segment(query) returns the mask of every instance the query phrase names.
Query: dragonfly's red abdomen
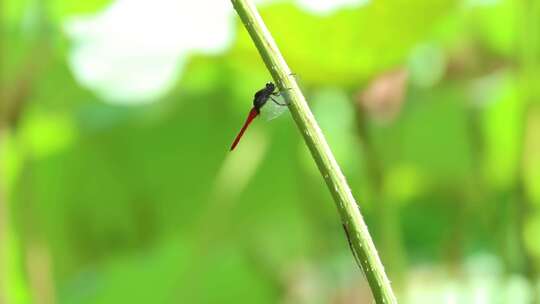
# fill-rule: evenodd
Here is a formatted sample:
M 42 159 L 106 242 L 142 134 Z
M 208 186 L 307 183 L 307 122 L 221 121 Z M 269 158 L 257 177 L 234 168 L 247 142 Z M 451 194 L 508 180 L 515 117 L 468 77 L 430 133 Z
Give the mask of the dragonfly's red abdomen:
M 254 107 L 254 108 L 251 109 L 245 122 L 243 126 L 231 146 L 230 151 L 231 151 L 236 147 L 243 135 L 246 130 L 253 120 L 253 119 L 259 115 L 259 110 Z

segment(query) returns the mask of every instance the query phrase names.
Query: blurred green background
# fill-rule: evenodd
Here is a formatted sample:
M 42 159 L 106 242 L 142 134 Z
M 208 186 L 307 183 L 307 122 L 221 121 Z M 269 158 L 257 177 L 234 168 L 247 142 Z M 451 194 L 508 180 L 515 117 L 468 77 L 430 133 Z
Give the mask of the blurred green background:
M 333 202 L 289 114 L 267 123 L 257 120 L 233 153 L 227 151 L 251 106 L 252 95 L 271 79 L 228 0 L 93 0 L 5 0 L 1 2 L 0 61 L 0 303 L 372 303 L 369 287 L 353 260 Z M 401 303 L 540 303 L 540 0 L 339 0 L 258 1 L 261 13 L 300 84 L 350 184 Z

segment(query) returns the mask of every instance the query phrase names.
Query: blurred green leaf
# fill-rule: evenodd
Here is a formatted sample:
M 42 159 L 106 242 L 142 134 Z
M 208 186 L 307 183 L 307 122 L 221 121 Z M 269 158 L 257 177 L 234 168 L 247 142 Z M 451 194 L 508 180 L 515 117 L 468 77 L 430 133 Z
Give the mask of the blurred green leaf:
M 21 131 L 23 140 L 28 153 L 33 158 L 40 158 L 48 156 L 68 147 L 75 141 L 75 126 L 71 116 L 65 115 L 54 115 L 41 113 L 33 116 L 28 115 L 24 126 Z
M 263 17 L 293 71 L 298 73 L 303 81 L 312 84 L 335 84 L 353 86 L 386 69 L 403 63 L 412 47 L 417 43 L 430 37 L 434 33 L 431 29 L 457 8 L 457 2 L 452 0 L 439 0 L 433 1 L 422 0 L 412 2 L 400 1 L 372 2 L 357 9 L 342 10 L 328 17 L 323 17 L 311 15 L 291 5 L 274 5 L 262 10 Z M 243 29 L 239 28 L 239 39 L 234 51 L 238 59 L 247 64 L 260 64 L 254 51 L 254 47 Z
M 3 10 L 3 22 L 10 28 L 22 26 L 24 23 L 31 22 L 30 18 L 40 18 L 45 17 L 45 19 L 53 21 L 55 23 L 61 23 L 67 18 L 77 15 L 91 14 L 97 12 L 111 2 L 110 0 L 87 0 L 83 1 L 61 0 L 17 0 L 15 1 L 6 1 L 5 7 Z
M 540 257 L 540 244 L 538 241 L 538 235 L 540 235 L 540 213 L 538 212 L 528 216 L 525 224 L 525 228 L 523 232 L 523 236 L 525 243 L 525 245 L 530 253 L 535 257 L 538 258 Z
M 89 14 L 94 13 L 103 8 L 108 4 L 111 3 L 111 0 L 90 0 L 82 1 L 60 0 L 48 0 L 50 3 L 50 7 L 53 13 L 59 20 L 63 20 L 64 18 L 76 15 Z
M 510 74 L 498 87 L 497 93 L 494 100 L 487 107 L 484 113 L 483 119 L 485 144 L 485 163 L 486 176 L 491 185 L 500 188 L 510 187 L 517 177 L 519 162 L 522 141 L 523 119 L 523 103 L 521 98 L 519 98 L 519 93 L 515 79 Z
M 471 150 L 467 125 L 467 109 L 465 105 L 463 92 L 454 86 L 433 88 L 428 90 L 410 90 L 401 116 L 393 125 L 374 128 L 373 133 L 381 157 L 388 168 L 396 166 L 411 166 L 416 168 L 418 176 L 423 176 L 422 180 L 434 185 L 460 181 L 470 174 L 471 166 Z M 420 184 L 415 187 L 423 188 Z
M 488 48 L 499 54 L 507 56 L 512 55 L 515 50 L 516 43 L 518 38 L 519 29 L 518 18 L 518 2 L 511 0 L 501 0 L 497 1 L 490 1 L 485 4 L 479 4 L 472 9 L 470 19 L 476 34 L 476 38 L 485 43 Z M 483 1 L 477 1 L 480 3 Z
M 63 282 L 60 286 L 60 303 L 109 303 L 113 302 L 146 303 L 170 303 L 184 300 L 183 294 L 189 281 L 189 273 L 185 272 L 190 266 L 189 261 L 194 258 L 192 254 L 193 249 L 189 244 L 171 241 L 153 251 L 139 255 L 128 255 L 116 257 L 98 267 L 93 271 L 89 272 L 85 271 L 81 272 L 71 280 Z

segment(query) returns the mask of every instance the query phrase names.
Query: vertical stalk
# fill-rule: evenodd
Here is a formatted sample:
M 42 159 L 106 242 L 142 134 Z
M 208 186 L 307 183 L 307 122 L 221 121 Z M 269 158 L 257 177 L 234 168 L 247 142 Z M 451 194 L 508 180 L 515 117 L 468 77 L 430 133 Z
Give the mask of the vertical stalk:
M 376 303 L 397 303 L 396 299 L 366 225 L 344 176 L 331 151 L 324 136 L 313 115 L 297 83 L 270 33 L 252 2 L 248 0 L 231 0 L 234 7 L 251 37 L 270 73 L 287 100 L 291 114 L 309 149 L 333 197 L 342 221 L 350 237 L 351 246 L 359 261 L 360 265 L 366 276 Z
M 363 152 L 366 174 L 369 180 L 368 186 L 372 195 L 372 199 L 377 223 L 378 231 L 380 231 L 378 246 L 382 250 L 381 255 L 387 266 L 390 266 L 389 274 L 393 279 L 394 287 L 401 288 L 403 284 L 403 274 L 406 267 L 406 257 L 399 229 L 399 212 L 398 207 L 393 205 L 389 202 L 383 186 L 384 173 L 385 173 L 382 162 L 377 153 L 372 137 L 369 133 L 369 125 L 367 115 L 358 102 L 356 105 L 356 125 L 358 137 Z

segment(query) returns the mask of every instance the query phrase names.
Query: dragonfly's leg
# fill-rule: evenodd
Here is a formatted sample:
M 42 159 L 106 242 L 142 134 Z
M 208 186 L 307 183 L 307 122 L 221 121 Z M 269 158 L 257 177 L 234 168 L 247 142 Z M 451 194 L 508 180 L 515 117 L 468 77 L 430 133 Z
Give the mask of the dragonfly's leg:
M 273 98 L 271 97 L 273 96 L 277 97 L 281 97 L 282 96 L 282 92 L 278 91 L 274 91 L 276 92 L 272 92 L 270 97 L 274 103 L 275 103 L 282 106 L 288 106 L 289 104 L 288 102 L 284 103 L 281 103 L 277 101 Z M 292 90 L 292 88 L 287 88 L 284 90 L 288 91 Z
M 286 91 L 288 91 L 292 90 L 292 88 L 285 88 Z M 274 92 L 276 93 L 272 93 L 275 94 L 282 94 L 279 92 Z
M 279 102 L 271 96 L 270 95 L 271 100 L 278 105 L 283 106 L 288 106 L 288 103 L 281 103 Z M 272 94 L 272 95 L 277 96 L 279 96 L 279 94 L 277 95 Z
M 277 97 L 282 96 L 282 92 L 278 91 L 274 92 L 270 94 Z M 287 88 L 284 90 L 288 91 L 292 90 L 292 88 Z

